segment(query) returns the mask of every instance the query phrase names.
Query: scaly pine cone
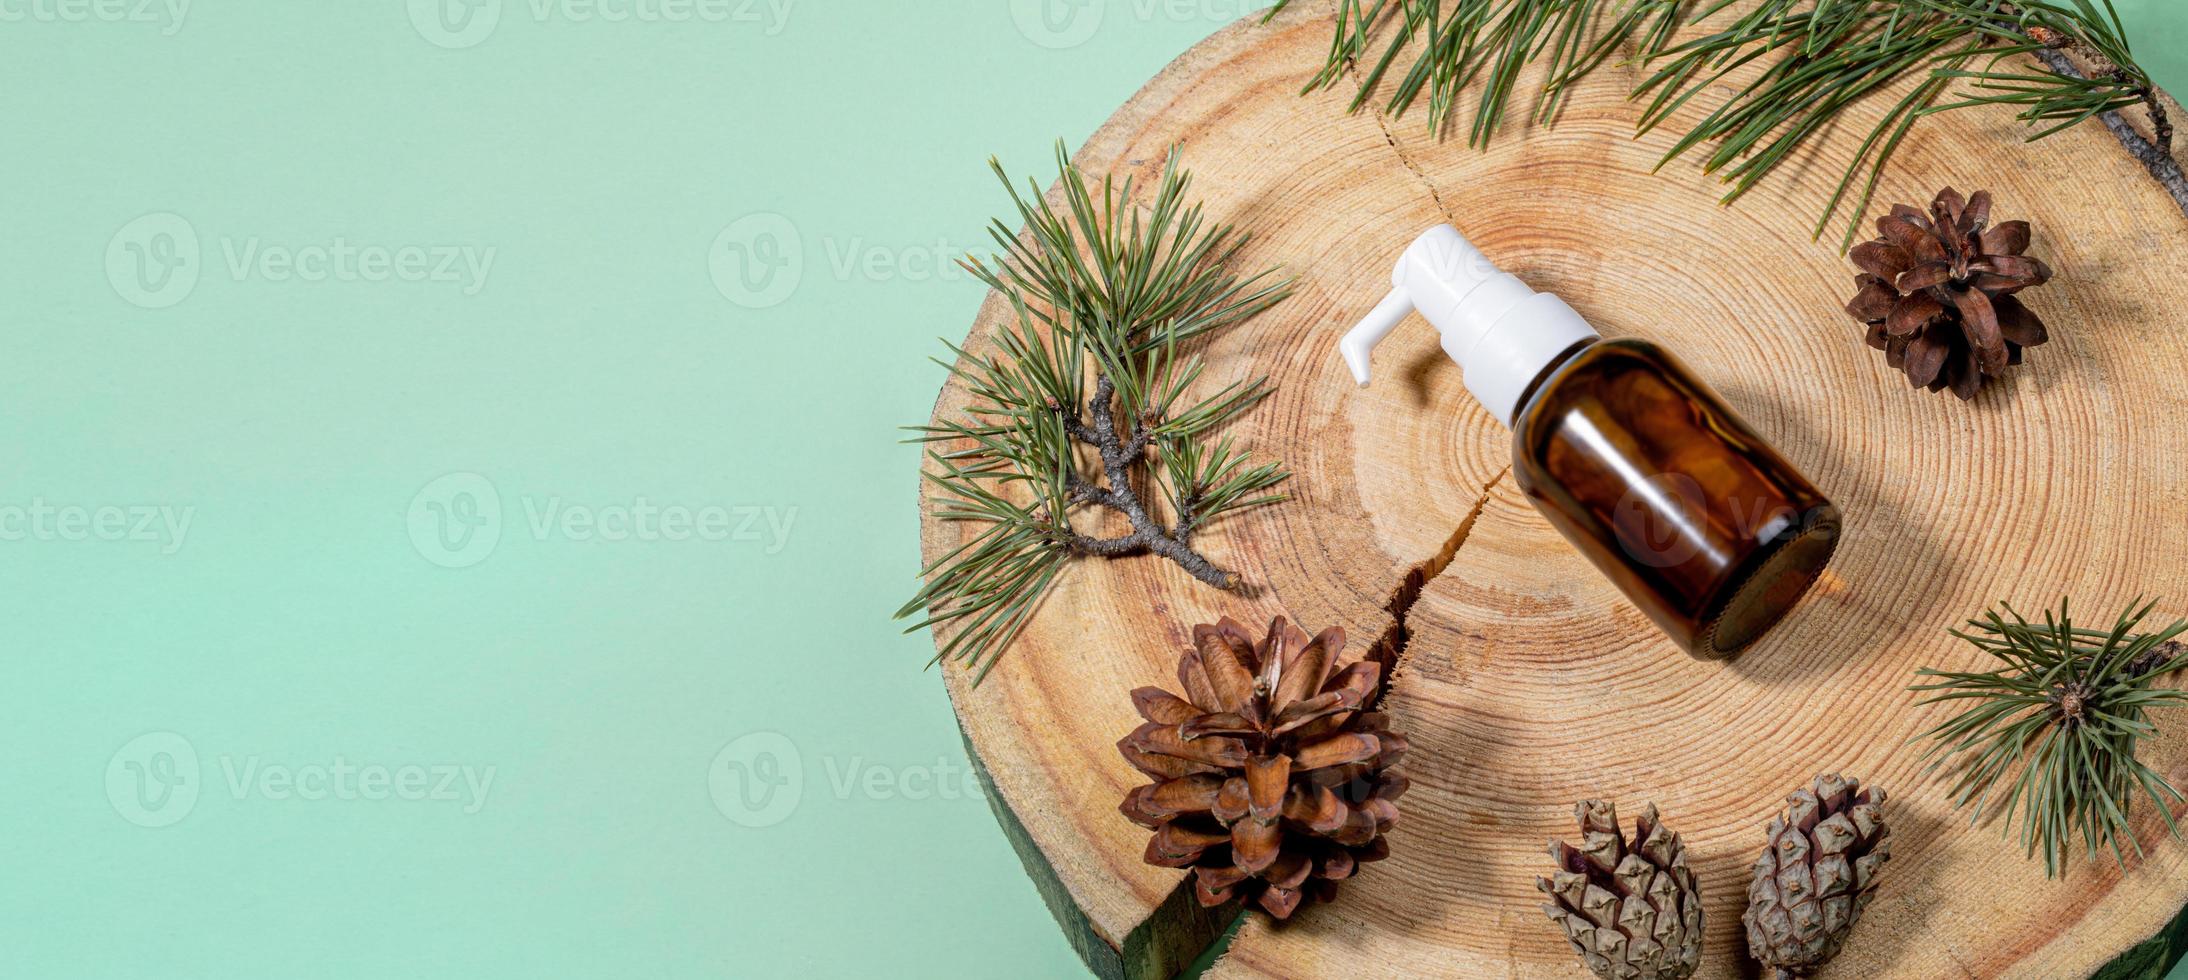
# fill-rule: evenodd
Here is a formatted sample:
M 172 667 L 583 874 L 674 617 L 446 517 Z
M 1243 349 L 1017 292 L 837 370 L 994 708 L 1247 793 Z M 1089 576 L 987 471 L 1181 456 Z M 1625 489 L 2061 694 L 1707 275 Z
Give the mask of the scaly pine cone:
M 2048 338 L 2044 322 L 2018 300 L 2014 294 L 2049 281 L 2053 273 L 2042 261 L 2023 255 L 2032 234 L 2027 221 L 2011 221 L 1988 227 L 1992 199 L 1986 190 L 1965 199 L 1949 186 L 1935 197 L 1928 216 L 1908 205 L 1897 205 L 1876 223 L 1881 238 L 1856 246 L 1849 255 L 1863 273 L 1855 278 L 1861 290 L 1846 308 L 1851 316 L 1868 325 L 1867 345 L 1885 352 L 1889 366 L 1903 371 L 1913 385 L 1934 391 L 1949 388 L 1962 399 L 1971 399 L 1988 379 L 2021 362 L 2023 348 L 2044 344 Z
M 1688 865 L 1681 837 L 1665 829 L 1653 804 L 1637 821 L 1631 841 L 1621 836 L 1613 803 L 1585 800 L 1574 810 L 1583 836 L 1579 849 L 1557 840 L 1549 850 L 1559 869 L 1548 879 L 1538 879 L 1538 887 L 1552 899 L 1541 907 L 1564 931 L 1572 946 L 1596 976 L 1605 980 L 1684 980 L 1696 970 L 1701 954 L 1703 915 L 1697 880 Z
M 1117 744 L 1123 756 L 1154 781 L 1131 791 L 1119 810 L 1154 833 L 1144 856 L 1150 865 L 1194 869 L 1197 900 L 1207 907 L 1242 898 L 1285 920 L 1309 896 L 1327 901 L 1360 864 L 1386 857 L 1385 834 L 1398 817 L 1394 802 L 1407 787 L 1406 778 L 1389 770 L 1407 748 L 1406 739 L 1389 731 L 1385 715 L 1363 710 L 1374 698 L 1382 675 L 1379 663 L 1361 659 L 1339 667 L 1346 636 L 1336 627 L 1311 638 L 1279 616 L 1259 641 L 1232 619 L 1193 628 L 1196 649 L 1185 651 L 1177 672 L 1187 699 L 1150 687 L 1133 691 L 1133 701 L 1146 723 Z
M 1885 791 L 1827 773 L 1787 798 L 1788 812 L 1770 823 L 1767 845 L 1755 866 L 1744 920 L 1751 953 L 1778 978 L 1808 976 L 1840 952 L 1848 935 L 1875 893 L 1877 869 L 1889 858 L 1889 833 L 1881 814 Z

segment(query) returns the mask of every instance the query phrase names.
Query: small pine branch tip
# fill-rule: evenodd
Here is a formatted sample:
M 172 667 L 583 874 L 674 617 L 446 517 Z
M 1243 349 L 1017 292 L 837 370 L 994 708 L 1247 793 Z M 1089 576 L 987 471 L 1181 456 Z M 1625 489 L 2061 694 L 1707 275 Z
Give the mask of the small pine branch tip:
M 1812 229 L 1819 239 L 1851 198 L 1853 204 L 1842 247 L 1851 246 L 1887 162 L 1923 117 L 1975 105 L 2007 105 L 2036 140 L 2091 119 L 2102 119 L 2188 211 L 2188 185 L 2171 150 L 2171 127 L 2157 88 L 2135 60 L 2110 0 L 1340 0 L 1328 59 L 1307 90 L 1333 86 L 1349 74 L 1358 79 L 1352 109 L 1361 108 L 1408 52 L 1414 60 L 1390 88 L 1384 111 L 1399 116 L 1426 96 L 1429 132 L 1445 135 L 1461 93 L 1478 81 L 1481 87 L 1467 134 L 1470 145 L 1485 145 L 1502 128 L 1511 100 L 1532 84 L 1531 122 L 1553 123 L 1572 87 L 1607 62 L 1635 65 L 1640 78 L 1630 97 L 1644 103 L 1638 133 L 1662 127 L 1690 103 L 1716 103 L 1664 155 L 1658 166 L 1701 151 L 1704 169 L 1730 185 L 1724 201 L 1734 202 L 1862 100 L 1881 93 L 1895 98 L 1861 143 Z M 2138 106 L 2149 114 L 2151 138 L 2136 137 L 2116 113 Z M 1525 74 L 1536 60 L 1546 65 L 1531 84 Z
M 2005 834 L 2017 836 L 2027 856 L 2042 854 L 2047 877 L 2058 877 L 2078 847 L 2090 861 L 2107 851 L 2124 866 L 2128 852 L 2143 853 L 2128 820 L 2136 796 L 2149 799 L 2177 840 L 2181 836 L 2171 812 L 2183 795 L 2135 756 L 2139 740 L 2157 732 L 2148 715 L 2154 709 L 2188 703 L 2188 693 L 2158 682 L 2188 665 L 2188 647 L 2175 640 L 2188 626 L 2180 620 L 2155 633 L 2138 632 L 2154 604 L 2131 604 L 2107 630 L 2075 626 L 2064 602 L 2033 623 L 2005 604 L 1954 632 L 1997 663 L 1990 671 L 1920 670 L 1930 681 L 1911 688 L 1929 695 L 1923 702 L 1965 705 L 1960 712 L 1922 735 L 1935 742 L 1924 756 L 1933 771 L 1951 764 L 1954 806 L 1972 809 L 1971 821 L 2003 813 Z
M 1237 591 L 1244 580 L 1195 549 L 1195 535 L 1223 517 L 1283 500 L 1276 488 L 1290 476 L 1277 462 L 1259 462 L 1222 431 L 1270 394 L 1267 378 L 1201 385 L 1207 364 L 1193 349 L 1207 336 L 1267 311 L 1289 294 L 1291 282 L 1270 271 L 1243 278 L 1229 269 L 1249 237 L 1228 225 L 1210 224 L 1200 203 L 1187 203 L 1191 179 L 1173 150 L 1150 206 L 1134 204 L 1134 180 L 1090 182 L 1058 143 L 1060 207 L 1029 180 L 1023 194 L 996 161 L 990 164 L 1012 199 L 1023 234 L 999 218 L 989 231 L 1001 254 L 962 265 L 1007 301 L 1012 317 L 995 332 L 995 353 L 975 355 L 951 344 L 950 372 L 971 396 L 961 415 L 911 429 L 927 449 L 934 518 L 984 525 L 971 540 L 923 568 L 924 586 L 896 616 L 926 615 L 906 632 L 948 623 L 954 628 L 935 659 L 961 661 L 983 678 L 1066 567 L 1079 558 L 1159 555 L 1209 586 Z M 1105 538 L 1086 530 L 1095 512 L 1109 512 L 1129 529 Z

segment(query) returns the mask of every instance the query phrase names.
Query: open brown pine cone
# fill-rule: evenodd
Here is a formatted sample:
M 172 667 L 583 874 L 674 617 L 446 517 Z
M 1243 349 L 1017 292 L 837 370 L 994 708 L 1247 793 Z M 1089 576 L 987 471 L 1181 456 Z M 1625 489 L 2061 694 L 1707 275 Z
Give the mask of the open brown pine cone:
M 1381 664 L 1364 658 L 1342 663 L 1345 634 L 1335 627 L 1311 637 L 1279 616 L 1258 640 L 1230 618 L 1193 628 L 1195 647 L 1184 652 L 1177 673 L 1185 698 L 1151 687 L 1135 690 L 1132 698 L 1145 723 L 1117 744 L 1123 756 L 1153 781 L 1130 792 L 1119 810 L 1153 832 L 1144 860 L 1156 866 L 1193 869 L 1197 899 L 1207 907 L 1242 898 L 1285 920 L 1309 897 L 1328 900 L 1359 865 L 1386 857 L 1385 835 L 1397 818 L 1396 800 L 1408 786 L 1404 777 L 1389 770 L 1408 747 L 1380 713 L 1368 711 L 1381 684 Z
M 1868 325 L 1867 344 L 1886 353 L 1888 366 L 1903 371 L 1913 385 L 1935 391 L 1949 388 L 1962 399 L 1972 399 L 1988 379 L 2021 360 L 2023 350 L 2049 340 L 2044 322 L 2015 296 L 2022 290 L 2048 282 L 2053 272 L 2041 261 L 2025 255 L 2032 231 L 2025 220 L 1991 224 L 1992 197 L 1984 190 L 1965 198 L 1948 186 L 1937 195 L 1927 214 L 1901 204 L 1876 221 L 1880 238 L 1854 247 L 1849 257 L 1863 271 L 1855 279 L 1861 290 L 1847 306 L 1849 315 Z

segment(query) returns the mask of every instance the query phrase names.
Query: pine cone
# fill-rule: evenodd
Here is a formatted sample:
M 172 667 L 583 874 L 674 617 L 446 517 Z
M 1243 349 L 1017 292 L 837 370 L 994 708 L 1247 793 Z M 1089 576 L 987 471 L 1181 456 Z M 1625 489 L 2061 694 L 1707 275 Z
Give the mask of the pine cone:
M 1751 953 L 1778 978 L 1806 976 L 1840 953 L 1847 936 L 1874 895 L 1877 869 L 1889 858 L 1889 833 L 1880 813 L 1887 794 L 1880 788 L 1863 788 L 1859 781 L 1827 773 L 1788 798 L 1789 810 L 1770 824 L 1766 848 L 1754 867 L 1745 921 Z
M 1653 804 L 1637 821 L 1631 842 L 1621 836 L 1613 803 L 1587 800 L 1574 809 L 1584 839 L 1580 848 L 1553 841 L 1549 851 L 1559 868 L 1550 879 L 1538 879 L 1538 887 L 1553 899 L 1541 907 L 1564 931 L 1570 943 L 1596 976 L 1605 980 L 1682 980 L 1694 972 L 1702 955 L 1703 915 L 1697 880 L 1688 866 L 1681 837 L 1665 829 Z
M 1384 835 L 1398 817 L 1394 802 L 1409 784 L 1389 768 L 1408 747 L 1405 738 L 1388 731 L 1384 714 L 1366 711 L 1382 680 L 1380 663 L 1362 659 L 1339 667 L 1346 635 L 1334 627 L 1312 638 L 1279 616 L 1259 642 L 1231 618 L 1192 630 L 1196 648 L 1184 652 L 1177 674 L 1189 701 L 1152 687 L 1133 691 L 1133 701 L 1146 723 L 1117 744 L 1125 758 L 1154 781 L 1129 793 L 1119 810 L 1134 821 L 1155 831 L 1144 856 L 1150 865 L 1194 869 L 1197 898 L 1206 907 L 1240 897 L 1285 920 L 1309 895 L 1326 901 L 1359 864 L 1386 857 Z
M 1881 238 L 1856 246 L 1849 255 L 1863 273 L 1855 278 L 1861 290 L 1847 306 L 1848 314 L 1868 325 L 1867 344 L 1886 353 L 1888 365 L 1903 370 L 1913 385 L 1935 391 L 1948 387 L 1962 399 L 1971 399 L 1988 379 L 2021 362 L 2022 349 L 2047 342 L 2045 324 L 2014 295 L 2022 290 L 2048 282 L 2053 273 L 2042 261 L 2022 255 L 2030 243 L 2030 224 L 2020 220 L 1988 226 L 1992 201 L 1986 190 L 1965 199 L 1949 186 L 1938 194 L 1927 217 L 1911 206 L 1897 205 L 1876 223 Z

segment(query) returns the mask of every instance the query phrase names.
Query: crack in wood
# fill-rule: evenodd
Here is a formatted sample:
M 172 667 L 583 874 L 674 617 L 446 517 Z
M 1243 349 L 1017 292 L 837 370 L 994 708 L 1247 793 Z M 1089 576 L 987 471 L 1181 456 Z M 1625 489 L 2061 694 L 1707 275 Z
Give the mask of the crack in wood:
M 1446 570 L 1466 541 L 1495 488 L 1511 471 L 1507 466 L 1483 486 L 1480 497 L 1437 553 L 1410 568 L 1384 607 L 1392 617 L 1391 624 L 1368 651 L 1367 656 L 1383 665 L 1381 684 L 1372 705 L 1378 710 L 1394 686 L 1411 637 L 1406 618 L 1427 584 Z M 1401 165 L 1418 179 L 1438 213 L 1446 222 L 1456 224 L 1456 217 L 1446 205 L 1426 172 L 1411 159 L 1390 128 L 1388 117 L 1383 112 L 1368 108 L 1379 130 Z M 1347 74 L 1359 82 L 1357 61 L 1347 64 Z
M 1447 570 L 1467 541 L 1498 485 L 1510 475 L 1510 467 L 1506 467 L 1482 487 L 1479 498 L 1437 552 L 1409 568 L 1385 605 L 1392 618 L 1391 624 L 1368 651 L 1367 657 L 1382 664 L 1382 683 L 1373 704 L 1378 710 L 1394 686 L 1412 638 L 1408 616 L 1428 585 Z
M 1449 223 L 1456 223 L 1455 215 L 1445 205 L 1432 180 L 1407 154 L 1390 128 L 1388 119 L 1383 113 L 1372 109 L 1366 110 L 1371 113 L 1383 137 L 1401 164 L 1419 180 L 1434 204 L 1438 213 Z
M 1389 126 L 1389 118 L 1384 112 L 1372 106 L 1362 104 L 1351 111 L 1366 111 L 1371 115 L 1389 147 L 1402 165 L 1419 179 L 1435 205 L 1438 213 L 1448 222 L 1455 224 L 1455 216 L 1444 204 L 1432 180 L 1406 153 Z M 1361 83 L 1357 60 L 1349 60 L 1346 67 L 1346 74 L 1351 76 L 1356 86 Z
M 1429 584 L 1446 571 L 1455 560 L 1497 488 L 1511 472 L 1508 466 L 1482 486 L 1478 499 L 1435 553 L 1410 567 L 1384 606 L 1393 620 L 1365 655 L 1383 665 L 1382 682 L 1370 709 L 1378 710 L 1392 689 L 1411 638 L 1407 617 Z M 1230 955 L 1233 939 L 1248 912 L 1236 902 L 1222 907 L 1236 911 L 1229 927 L 1200 950 L 1196 960 L 1209 965 Z M 1194 892 L 1188 875 L 1164 906 L 1179 906 L 1181 900 Z
M 1389 127 L 1387 119 L 1380 113 L 1376 113 L 1375 118 L 1379 129 L 1401 164 L 1419 180 L 1435 205 L 1438 212 L 1448 222 L 1456 223 L 1455 215 L 1446 207 L 1429 176 L 1406 153 Z

